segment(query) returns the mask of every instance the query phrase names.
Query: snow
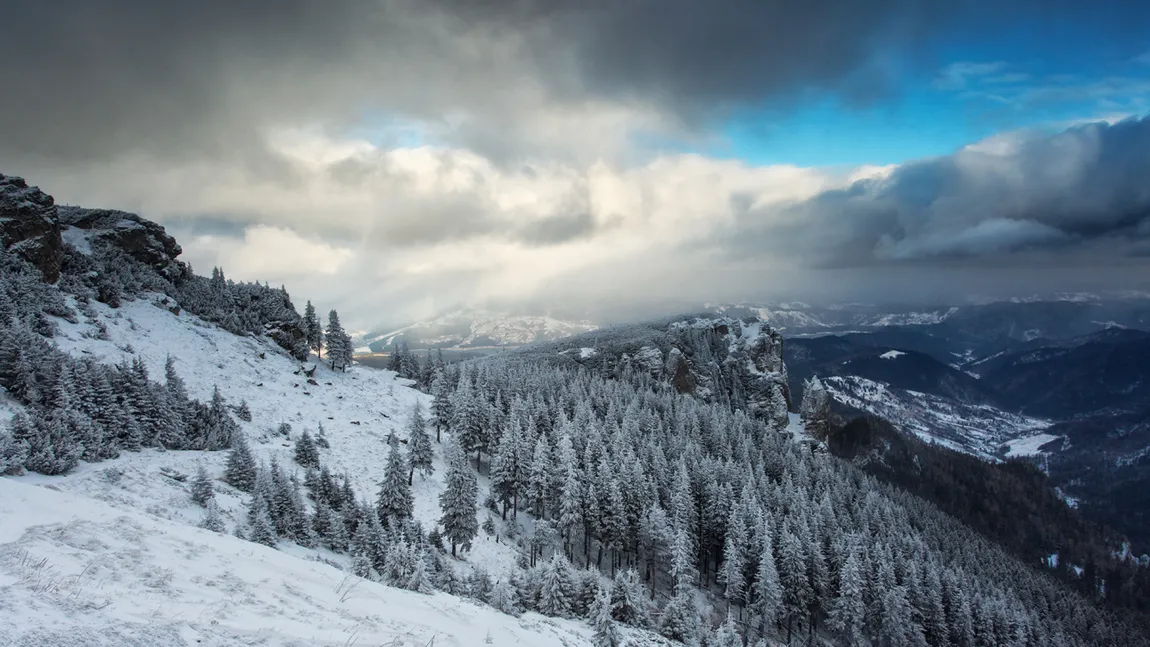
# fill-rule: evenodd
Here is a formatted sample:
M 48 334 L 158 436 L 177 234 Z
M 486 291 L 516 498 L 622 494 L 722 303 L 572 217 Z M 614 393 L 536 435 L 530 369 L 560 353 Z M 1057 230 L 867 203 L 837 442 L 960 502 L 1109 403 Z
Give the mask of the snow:
M 85 645 L 293 646 L 298 645 L 518 645 L 554 647 L 590 644 L 587 624 L 529 614 L 517 619 L 478 603 L 445 594 L 423 595 L 356 578 L 338 567 L 347 563 L 347 556 L 281 542 L 280 551 L 195 527 L 204 511 L 190 500 L 188 484 L 164 475 L 174 473 L 190 475 L 202 464 L 215 480 L 215 500 L 230 531 L 245 514 L 247 496 L 220 482 L 227 453 L 146 450 L 99 463 L 83 463 L 67 476 L 0 477 L 0 637 L 14 637 L 12 644 L 62 644 L 83 635 Z M 426 410 L 430 399 L 391 372 L 356 365 L 338 374 L 320 363 L 311 386 L 297 371 L 301 365 L 267 339 L 235 336 L 185 313 L 175 315 L 157 303 L 161 295 L 149 295 L 115 309 L 92 303 L 111 339 L 93 339 L 94 325 L 56 320 L 61 332 L 53 340 L 62 351 L 111 363 L 140 356 L 154 379 L 162 379 L 165 358 L 171 353 L 192 397 L 207 399 L 216 385 L 232 405 L 246 399 L 254 418 L 252 423 L 239 421 L 258 460 L 277 459 L 282 466 L 303 476 L 291 459 L 293 443 L 271 431 L 282 422 L 291 423 L 293 437 L 322 423 L 331 449 L 320 449 L 322 460 L 336 475 L 347 474 L 358 494 L 372 498 L 385 468 L 389 434 L 404 438 L 410 413 L 418 401 Z M 516 548 L 481 531 L 471 550 L 452 563 L 462 572 L 480 566 L 499 579 L 515 569 Z M 442 445 L 436 445 L 435 474 L 414 481 L 414 515 L 427 529 L 436 523 L 443 475 Z M 650 633 L 619 627 L 637 645 L 668 644 Z M 485 497 L 489 479 L 479 476 L 481 502 Z M 4 398 L 0 406 L 6 414 L 18 407 Z M 495 516 L 499 533 L 507 526 Z
M 1017 438 L 1006 443 L 1006 456 L 1010 458 L 1036 455 L 1042 453 L 1040 447 L 1052 441 L 1058 440 L 1062 437 L 1043 433 Z
M 63 229 L 61 235 L 63 242 L 73 247 L 82 254 L 91 255 L 91 239 L 92 231 L 69 226 Z
M 1050 426 L 1046 421 L 1007 412 L 988 405 L 965 404 L 950 399 L 915 391 L 902 390 L 885 383 L 854 376 L 831 376 L 822 381 L 834 400 L 854 409 L 883 417 L 905 431 L 927 442 L 934 443 L 987 460 L 994 461 L 1001 446 L 1017 438 L 1032 436 Z
M 598 352 L 597 349 L 588 347 L 583 347 L 579 349 L 580 357 L 582 359 L 588 359 L 595 356 Z
M 24 479 L 0 477 L 0 483 L 0 589 L 4 591 L 0 621 L 0 635 L 13 641 L 5 644 L 67 644 L 108 645 L 288 646 L 293 645 L 518 645 L 544 647 L 590 644 L 590 628 L 583 623 L 526 614 L 521 619 L 506 615 L 480 604 L 444 594 L 422 595 L 357 578 L 324 563 L 304 559 L 226 535 L 172 523 L 145 512 L 122 508 L 76 494 L 33 485 Z
M 879 357 L 883 359 L 895 359 L 900 356 L 907 354 L 901 351 L 895 350 L 889 350 L 889 351 L 882 353 Z
M 347 474 L 358 495 L 374 498 L 385 469 L 389 434 L 406 439 L 406 426 L 417 401 L 427 416 L 431 397 L 410 387 L 410 381 L 397 378 L 394 372 L 354 365 L 345 372 L 334 372 L 320 361 L 314 377 L 318 385 L 308 385 L 306 376 L 294 374 L 302 366 L 269 340 L 236 336 L 184 312 L 177 316 L 153 303 L 160 295 L 129 302 L 114 310 L 101 303 L 91 303 L 106 326 L 110 340 L 105 341 L 83 336 L 92 326 L 57 319 L 61 332 L 54 340 L 60 350 L 114 364 L 137 355 L 145 362 L 153 379 L 163 379 L 165 359 L 170 352 L 191 396 L 206 401 L 217 384 L 230 405 L 246 399 L 254 420 L 250 423 L 238 422 L 245 431 L 257 460 L 269 461 L 273 457 L 302 479 L 303 473 L 292 461 L 294 444 L 273 431 L 282 421 L 291 424 L 293 439 L 306 428 L 314 435 L 321 423 L 331 447 L 320 451 L 323 462 L 336 475 Z M 199 522 L 199 508 L 183 510 L 184 494 L 171 492 L 170 480 L 158 474 L 163 467 L 191 475 L 200 461 L 216 476 L 222 474 L 225 452 L 143 452 L 96 464 L 82 464 L 73 474 L 49 480 L 55 487 L 138 509 L 152 510 L 184 523 Z M 416 475 L 413 486 L 414 515 L 427 529 L 440 519 L 438 500 L 445 468 L 441 445 L 436 445 L 435 473 L 426 479 Z M 495 577 L 515 568 L 515 548 L 482 533 L 459 567 L 464 571 L 479 563 Z M 240 519 L 243 500 L 225 495 L 218 501 L 226 518 Z M 124 471 L 116 483 L 108 482 L 107 469 Z M 486 477 L 480 477 L 480 502 L 485 497 Z M 49 477 L 30 475 L 22 478 L 38 481 Z M 488 514 L 482 509 L 477 513 L 481 523 Z M 307 366 L 317 365 L 314 355 Z

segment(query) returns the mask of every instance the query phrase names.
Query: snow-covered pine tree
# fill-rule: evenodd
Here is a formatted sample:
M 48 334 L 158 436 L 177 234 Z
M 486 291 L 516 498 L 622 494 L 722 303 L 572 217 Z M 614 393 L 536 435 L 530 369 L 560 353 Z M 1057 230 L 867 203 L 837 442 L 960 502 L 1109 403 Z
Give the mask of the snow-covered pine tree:
M 233 440 L 233 445 L 228 457 L 223 477 L 223 481 L 243 492 L 251 492 L 255 484 L 257 473 L 257 465 L 245 438 L 242 434 L 237 434 Z
M 320 459 L 318 451 L 313 439 L 308 431 L 305 429 L 296 443 L 294 453 L 294 461 L 305 468 L 317 468 L 320 464 Z
M 692 599 L 692 595 L 689 591 L 685 590 L 674 595 L 663 609 L 660 619 L 658 630 L 660 634 L 667 638 L 681 642 L 688 645 L 693 644 L 699 623 L 699 615 Z
M 202 507 L 207 507 L 209 503 L 214 497 L 214 490 L 212 480 L 202 463 L 197 465 L 197 470 L 190 487 L 191 497 L 194 502 Z
M 593 644 L 597 647 L 619 647 L 621 640 L 619 633 L 612 615 L 611 593 L 606 586 L 601 586 L 589 611 L 593 632 Z
M 329 312 L 327 330 L 325 334 L 328 352 L 328 359 L 332 369 L 345 371 L 352 358 L 349 352 L 350 338 L 342 328 L 337 311 L 333 309 Z
M 571 613 L 574 594 L 573 580 L 569 562 L 559 553 L 554 553 L 550 561 L 544 566 L 539 583 L 539 595 L 537 610 L 544 615 L 559 617 L 566 617 Z
M 308 347 L 313 352 L 322 357 L 323 339 L 324 336 L 322 323 L 318 317 L 315 309 L 309 299 L 306 304 L 303 319 L 303 330 Z
M 409 479 L 409 473 L 406 461 L 396 445 L 392 445 L 389 452 L 384 474 L 377 497 L 376 509 L 382 523 L 393 529 L 398 529 L 403 522 L 411 518 L 413 507 L 413 501 Z
M 459 546 L 469 549 L 470 543 L 478 533 L 478 523 L 476 515 L 477 493 L 477 484 L 475 475 L 468 463 L 466 455 L 452 439 L 447 452 L 448 465 L 445 480 L 445 488 L 439 498 L 442 515 L 440 522 L 444 528 L 443 534 L 451 544 L 451 552 L 454 557 Z
M 223 534 L 226 530 L 226 525 L 221 512 L 214 500 L 209 500 L 203 517 L 200 523 L 200 527 L 215 532 Z
M 650 627 L 651 621 L 651 606 L 646 597 L 637 572 L 633 569 L 619 570 L 613 579 L 611 587 L 611 603 L 612 615 L 615 620 L 631 626 L 645 629 Z
M 508 615 L 517 616 L 521 613 L 521 608 L 519 604 L 517 588 L 511 584 L 508 577 L 504 577 L 494 583 L 490 596 L 489 603 L 492 607 Z
M 840 582 L 838 594 L 831 606 L 827 623 L 831 629 L 848 640 L 852 644 L 860 642 L 865 627 L 866 613 L 865 590 L 866 583 L 863 573 L 858 547 L 852 546 L 840 571 Z
M 412 484 L 414 473 L 418 470 L 426 477 L 434 472 L 433 464 L 434 452 L 422 412 L 422 406 L 418 401 L 414 406 L 409 427 L 408 447 L 409 485 Z
M 756 623 L 761 638 L 765 638 L 770 627 L 774 626 L 782 612 L 784 599 L 770 537 L 769 529 L 764 527 L 760 533 L 763 538 L 755 580 L 752 586 L 753 594 L 749 608 Z
M 431 385 L 431 393 L 433 397 L 430 412 L 431 419 L 436 431 L 436 443 L 441 442 L 441 435 L 443 431 L 449 429 L 453 415 L 451 404 L 451 386 L 444 370 L 438 369 Z

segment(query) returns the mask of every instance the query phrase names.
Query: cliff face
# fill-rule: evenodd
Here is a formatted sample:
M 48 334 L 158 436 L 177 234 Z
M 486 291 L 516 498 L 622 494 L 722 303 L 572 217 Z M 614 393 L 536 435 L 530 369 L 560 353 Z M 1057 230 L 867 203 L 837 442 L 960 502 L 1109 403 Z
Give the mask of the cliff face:
M 73 207 L 59 207 L 59 221 L 64 230 L 64 237 L 69 240 L 84 241 L 88 244 L 108 244 L 118 248 L 137 262 L 147 265 L 169 280 L 177 280 L 186 269 L 177 259 L 182 250 L 176 240 L 160 225 L 135 214 L 114 210 Z
M 38 268 L 49 283 L 55 283 L 60 277 L 62 244 L 59 214 L 53 198 L 34 186 L 29 186 L 23 178 L 0 174 L 0 241 L 6 250 L 19 256 Z

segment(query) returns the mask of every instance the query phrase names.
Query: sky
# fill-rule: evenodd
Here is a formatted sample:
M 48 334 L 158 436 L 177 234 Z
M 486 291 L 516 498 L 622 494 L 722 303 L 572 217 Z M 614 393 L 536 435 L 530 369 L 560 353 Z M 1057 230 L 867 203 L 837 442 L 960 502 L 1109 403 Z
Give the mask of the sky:
M 64 203 L 135 211 L 168 227 L 198 273 L 220 265 L 230 278 L 284 284 L 297 301 L 338 308 L 346 322 L 363 329 L 424 318 L 459 306 L 474 306 L 619 320 L 708 302 L 760 300 L 946 302 L 1047 292 L 1150 288 L 1150 4 L 1135 1 L 885 0 L 854 4 L 825 0 L 337 0 L 110 2 L 12 0 L 0 29 L 5 91 L 0 93 L 0 172 L 25 176 Z

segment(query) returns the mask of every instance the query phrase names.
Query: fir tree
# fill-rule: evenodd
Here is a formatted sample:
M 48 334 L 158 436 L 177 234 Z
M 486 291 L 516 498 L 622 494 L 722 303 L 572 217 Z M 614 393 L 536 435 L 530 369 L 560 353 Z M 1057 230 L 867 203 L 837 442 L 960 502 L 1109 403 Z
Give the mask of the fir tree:
M 237 435 L 234 440 L 232 449 L 228 457 L 223 477 L 223 481 L 243 492 L 251 492 L 255 484 L 257 472 L 257 467 L 245 438 L 241 435 Z
M 659 633 L 667 638 L 687 644 L 692 644 L 697 628 L 699 620 L 690 592 L 684 590 L 674 595 L 664 608 L 659 623 Z
M 572 578 L 569 565 L 562 555 L 555 553 L 543 569 L 539 584 L 539 590 L 538 611 L 546 616 L 565 617 L 571 613 L 574 595 Z
M 297 441 L 295 446 L 294 457 L 295 462 L 306 468 L 317 468 L 320 464 L 320 459 L 318 451 L 314 442 L 309 432 L 305 429 Z
M 226 530 L 226 526 L 222 514 L 214 500 L 209 500 L 203 517 L 200 523 L 200 527 L 215 532 L 223 534 Z
M 214 492 L 212 480 L 207 471 L 202 464 L 198 464 L 196 474 L 191 484 L 191 497 L 194 502 L 202 507 L 207 507 L 209 503 L 214 497 Z
M 759 563 L 753 587 L 754 595 L 750 609 L 754 618 L 757 618 L 760 635 L 766 637 L 769 626 L 773 626 L 779 617 L 783 606 L 783 592 L 781 588 L 770 539 L 770 533 L 764 529 L 763 536 L 763 547 L 759 557 Z
M 841 569 L 838 595 L 830 608 L 828 622 L 830 628 L 853 644 L 860 641 L 866 620 L 865 586 L 858 548 L 852 547 Z
M 249 527 L 248 540 L 274 548 L 277 544 L 277 539 L 275 529 L 269 513 L 269 505 L 265 496 L 258 493 L 252 497 L 249 509 L 248 520 Z
M 478 524 L 476 515 L 477 489 L 476 478 L 467 462 L 467 456 L 453 443 L 448 449 L 448 465 L 445 480 L 445 488 L 439 498 L 442 515 L 440 522 L 444 528 L 444 535 L 451 544 L 451 553 L 455 557 L 458 545 L 468 549 L 471 542 L 478 533 Z
M 594 602 L 590 608 L 589 613 L 593 629 L 593 644 L 597 647 L 619 647 L 621 640 L 612 615 L 611 595 L 607 587 L 600 587 Z
M 433 397 L 430 414 L 432 422 L 436 431 L 436 443 L 441 442 L 441 432 L 450 428 L 451 421 L 453 416 L 450 397 L 450 391 L 447 380 L 443 371 L 439 369 L 432 383 L 431 390 Z
M 350 343 L 350 338 L 344 331 L 341 325 L 337 311 L 333 309 L 329 313 L 329 321 L 326 336 L 329 362 L 333 370 L 345 370 L 353 358 L 349 349 Z
M 376 508 L 381 522 L 394 529 L 411 517 L 413 509 L 413 500 L 409 480 L 409 474 L 407 464 L 398 448 L 393 445 L 390 449 L 387 463 L 378 494 Z
M 303 331 L 308 348 L 319 356 L 322 356 L 323 341 L 323 329 L 314 307 L 309 299 L 306 304 L 303 319 Z
M 409 428 L 408 447 L 409 485 L 412 484 L 414 472 L 418 470 L 425 476 L 431 475 L 434 471 L 433 464 L 434 452 L 423 417 L 421 405 L 417 402 L 414 408 Z
M 494 583 L 491 593 L 489 603 L 492 607 L 508 615 L 517 616 L 522 612 L 519 603 L 517 588 L 511 584 L 508 578 L 504 578 Z

